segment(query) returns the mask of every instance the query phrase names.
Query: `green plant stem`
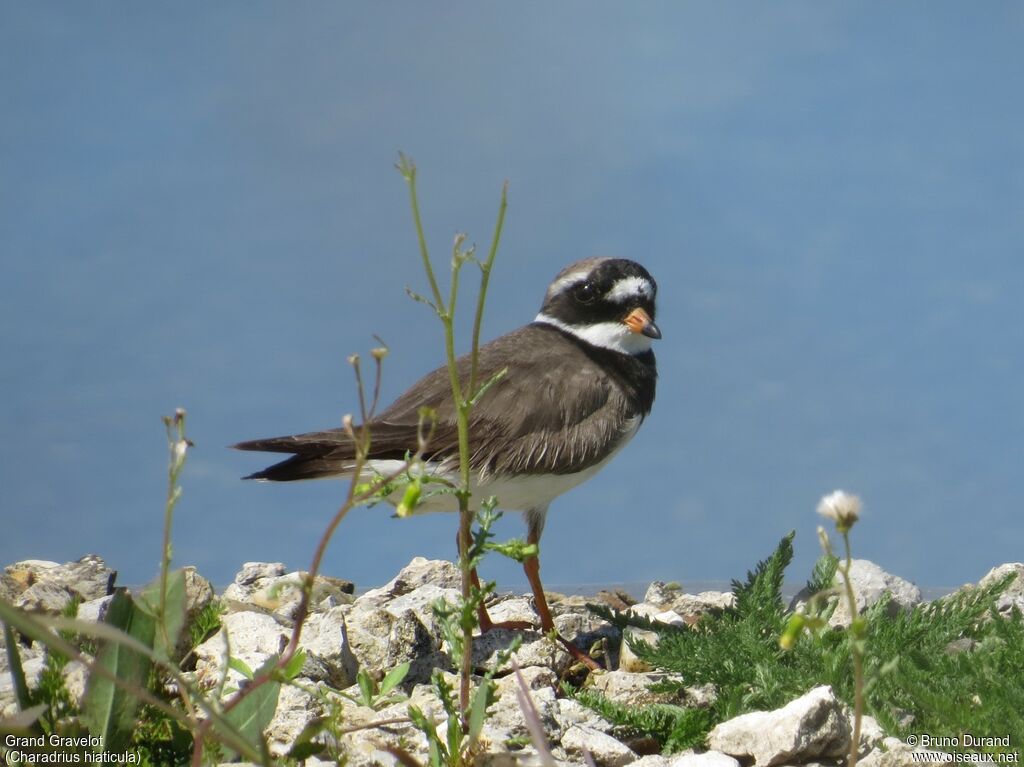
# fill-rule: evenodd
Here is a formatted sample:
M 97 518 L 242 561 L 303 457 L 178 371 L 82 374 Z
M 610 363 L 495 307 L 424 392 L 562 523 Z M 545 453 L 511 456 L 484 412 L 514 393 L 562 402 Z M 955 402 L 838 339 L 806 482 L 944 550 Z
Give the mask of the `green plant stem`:
M 482 274 L 475 315 L 472 336 L 470 375 L 469 389 L 470 399 L 475 399 L 477 392 L 478 354 L 484 309 L 493 264 L 496 257 L 504 222 L 507 204 L 508 181 L 502 187 L 498 216 L 491 244 L 486 261 L 480 265 Z
M 862 631 L 855 595 L 851 581 L 852 557 L 848 528 L 841 531 L 844 540 L 845 560 L 842 570 L 846 596 L 851 623 L 849 631 L 850 635 L 851 652 L 854 668 L 854 725 L 847 767 L 856 767 L 858 757 L 864 698 Z
M 167 633 L 167 623 L 166 606 L 169 574 L 172 555 L 171 545 L 173 514 L 180 492 L 178 485 L 178 479 L 185 460 L 185 453 L 178 455 L 178 444 L 184 445 L 186 453 L 189 443 L 185 437 L 185 411 L 179 408 L 172 417 L 164 417 L 171 454 L 168 476 L 168 489 L 164 516 L 157 626 L 163 637 L 163 645 L 170 654 L 174 645 Z

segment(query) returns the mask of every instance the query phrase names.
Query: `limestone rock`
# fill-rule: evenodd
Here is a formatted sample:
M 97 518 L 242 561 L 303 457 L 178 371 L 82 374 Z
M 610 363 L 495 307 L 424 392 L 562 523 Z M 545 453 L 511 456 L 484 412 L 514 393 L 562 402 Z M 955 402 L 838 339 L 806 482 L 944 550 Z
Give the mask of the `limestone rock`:
M 677 696 L 667 693 L 656 693 L 649 690 L 650 686 L 667 678 L 665 673 L 631 673 L 620 670 L 594 674 L 592 678 L 594 689 L 599 691 L 611 701 L 628 706 L 641 706 L 653 704 L 674 702 Z
M 461 590 L 461 574 L 458 567 L 451 562 L 440 560 L 431 560 L 421 557 L 415 557 L 398 575 L 382 587 L 368 591 L 359 598 L 366 603 L 384 603 L 391 599 L 411 592 L 424 585 L 432 585 L 437 587 L 457 590 Z
M 96 555 L 87 555 L 76 561 L 64 564 L 40 560 L 25 560 L 4 568 L 4 591 L 14 592 L 13 605 L 31 612 L 58 614 L 75 598 L 86 601 L 112 594 L 116 573 L 108 568 L 102 558 Z
M 912 767 L 923 764 L 935 765 L 939 767 L 953 767 L 956 763 L 945 754 L 921 748 L 913 748 L 898 738 L 889 737 L 880 742 L 879 746 L 858 762 L 858 767 Z
M 585 753 L 589 753 L 598 767 L 623 767 L 635 761 L 637 756 L 630 748 L 613 737 L 601 731 L 580 725 L 574 725 L 563 734 L 561 744 L 567 755 L 572 759 L 583 761 Z
M 994 568 L 979 581 L 978 586 L 982 588 L 1000 580 L 1013 572 L 1017 576 L 1006 588 L 996 602 L 996 608 L 1001 614 L 1009 615 L 1014 606 L 1024 613 L 1024 563 L 1005 563 Z
M 739 762 L 733 757 L 718 751 L 710 751 L 702 753 L 693 753 L 681 754 L 672 759 L 670 763 L 670 767 L 739 767 Z
M 223 599 L 229 610 L 237 611 L 257 608 L 290 619 L 294 617 L 302 596 L 302 587 L 307 574 L 303 571 L 286 572 L 285 566 L 280 563 L 246 563 L 224 592 Z M 310 609 L 311 613 L 321 612 L 352 601 L 354 586 L 350 581 L 319 575 L 314 580 Z
M 391 668 L 408 661 L 411 665 L 404 684 L 411 685 L 428 682 L 435 667 L 448 668 L 450 664 L 446 655 L 439 646 L 439 636 L 424 625 L 413 609 L 407 609 L 397 615 L 386 609 L 365 609 L 351 610 L 347 616 L 347 634 L 351 651 L 361 667 L 366 668 L 370 675 L 379 681 Z
M 645 595 L 643 603 L 655 606 L 660 611 L 671 610 L 691 622 L 705 612 L 722 610 L 733 605 L 735 596 L 730 592 L 707 591 L 696 594 L 685 593 L 679 584 L 656 581 L 651 583 Z
M 709 748 L 737 757 L 753 757 L 757 767 L 806 762 L 819 757 L 837 757 L 845 754 L 849 746 L 851 731 L 849 719 L 843 705 L 828 686 L 821 686 L 814 689 L 780 709 L 768 712 L 752 712 L 719 724 L 709 734 L 707 740 Z
M 324 714 L 323 704 L 315 695 L 290 685 L 281 685 L 277 706 L 272 720 L 264 732 L 271 755 L 278 758 L 286 754 L 304 728 L 316 718 Z

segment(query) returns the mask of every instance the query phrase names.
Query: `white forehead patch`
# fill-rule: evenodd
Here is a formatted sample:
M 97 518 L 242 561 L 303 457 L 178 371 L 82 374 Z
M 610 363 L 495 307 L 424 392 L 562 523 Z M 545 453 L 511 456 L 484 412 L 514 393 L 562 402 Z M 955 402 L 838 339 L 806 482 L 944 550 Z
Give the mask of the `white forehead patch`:
M 631 276 L 617 280 L 605 296 L 606 300 L 618 303 L 626 303 L 633 299 L 642 298 L 649 300 L 654 299 L 654 288 L 650 281 L 643 277 Z

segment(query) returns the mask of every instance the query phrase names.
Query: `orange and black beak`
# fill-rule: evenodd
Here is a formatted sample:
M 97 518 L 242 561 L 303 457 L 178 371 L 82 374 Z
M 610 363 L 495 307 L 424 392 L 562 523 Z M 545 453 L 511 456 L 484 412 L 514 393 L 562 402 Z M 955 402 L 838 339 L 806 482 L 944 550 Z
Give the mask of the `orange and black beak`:
M 659 329 L 650 316 L 643 308 L 637 307 L 631 311 L 623 321 L 624 323 L 632 332 L 641 334 L 652 339 L 660 339 L 662 335 Z

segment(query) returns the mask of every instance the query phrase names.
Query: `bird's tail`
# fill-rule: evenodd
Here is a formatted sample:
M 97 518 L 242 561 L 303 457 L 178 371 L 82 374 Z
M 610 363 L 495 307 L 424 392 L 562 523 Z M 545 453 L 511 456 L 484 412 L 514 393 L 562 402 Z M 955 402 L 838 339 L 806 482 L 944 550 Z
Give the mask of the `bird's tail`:
M 346 456 L 345 442 L 340 442 L 336 434 L 315 433 L 316 434 L 279 437 L 242 442 L 232 446 L 238 450 L 287 453 L 293 453 L 289 458 L 242 478 L 263 481 L 291 481 L 344 476 L 346 466 L 350 464 L 352 456 Z

